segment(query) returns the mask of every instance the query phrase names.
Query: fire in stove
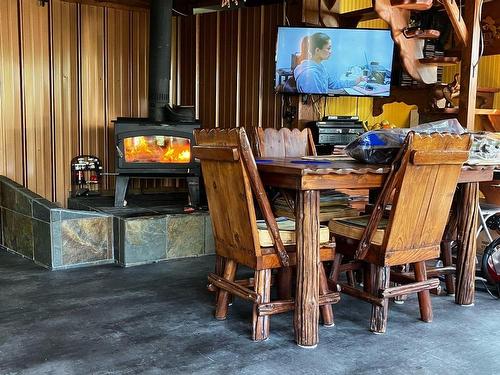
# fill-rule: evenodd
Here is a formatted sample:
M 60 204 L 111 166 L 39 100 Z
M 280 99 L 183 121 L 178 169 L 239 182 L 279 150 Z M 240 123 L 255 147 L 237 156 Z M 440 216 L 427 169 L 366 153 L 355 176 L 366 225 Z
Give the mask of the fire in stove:
M 124 147 L 125 161 L 128 163 L 191 163 L 190 141 L 189 139 L 177 137 L 155 135 L 157 136 L 140 136 L 124 138 Z

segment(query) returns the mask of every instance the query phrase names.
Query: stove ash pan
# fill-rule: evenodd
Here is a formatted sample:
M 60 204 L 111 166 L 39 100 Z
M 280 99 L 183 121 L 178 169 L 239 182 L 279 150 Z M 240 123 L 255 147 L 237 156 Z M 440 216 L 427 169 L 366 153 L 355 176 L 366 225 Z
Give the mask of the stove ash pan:
M 116 169 L 117 176 L 115 194 L 115 207 L 124 206 L 124 202 L 129 180 L 132 177 L 142 178 L 151 177 L 187 177 L 191 204 L 195 206 L 199 204 L 199 190 L 200 164 L 193 159 L 192 148 L 194 141 L 193 130 L 199 128 L 200 124 L 196 122 L 188 123 L 155 123 L 148 119 L 139 119 L 119 118 L 115 123 Z

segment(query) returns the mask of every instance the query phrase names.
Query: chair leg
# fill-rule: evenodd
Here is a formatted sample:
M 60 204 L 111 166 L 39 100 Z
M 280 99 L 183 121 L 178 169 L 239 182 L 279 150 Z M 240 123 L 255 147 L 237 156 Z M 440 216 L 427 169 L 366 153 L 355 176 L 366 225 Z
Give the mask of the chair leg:
M 334 318 L 332 305 L 331 304 L 320 306 L 320 311 L 323 321 L 323 326 L 334 326 Z M 328 281 L 326 275 L 323 263 L 321 261 L 319 269 L 319 294 L 322 295 L 329 293 Z
M 216 310 L 215 315 L 215 319 L 222 320 L 226 319 L 228 307 L 228 291 L 220 289 L 217 296 Z M 224 268 L 223 277 L 224 278 L 230 281 L 234 281 L 237 267 L 237 264 L 234 260 L 226 259 Z
M 370 330 L 375 333 L 385 333 L 387 328 L 388 308 L 389 301 L 388 298 L 384 298 L 383 307 L 372 305 L 372 309 L 370 326 Z M 370 269 L 373 274 L 371 278 L 373 282 L 371 292 L 374 295 L 378 295 L 379 290 L 382 290 L 388 288 L 390 283 L 390 267 L 383 267 L 375 266 Z
M 292 299 L 292 291 L 293 271 L 291 267 L 283 267 L 279 269 L 278 268 L 277 279 L 278 299 L 283 300 L 288 300 Z
M 223 275 L 224 270 L 225 266 L 225 258 L 221 256 L 217 255 L 216 256 L 215 271 L 213 272 L 217 275 L 222 277 Z M 219 291 L 218 287 L 215 293 L 215 301 L 217 304 L 218 299 Z
M 399 295 L 401 296 L 397 296 L 394 298 L 394 302 L 397 304 L 402 304 L 407 300 L 408 296 L 409 295 Z M 399 266 L 401 272 L 409 271 L 409 264 L 407 264 L 405 265 Z M 394 285 L 399 285 L 401 284 L 394 283 Z
M 452 251 L 451 240 L 444 239 L 441 243 L 441 259 L 443 262 L 443 266 L 447 267 L 453 265 L 452 258 Z M 445 279 L 446 291 L 448 295 L 455 295 L 455 289 L 454 274 L 446 274 Z
M 337 285 L 340 271 L 340 267 L 342 262 L 343 256 L 343 254 L 337 253 L 336 252 L 335 256 L 328 280 L 329 280 L 331 284 Z M 334 291 L 338 292 L 338 288 L 337 289 L 336 287 Z
M 433 316 L 430 294 L 429 290 L 424 290 L 419 292 L 418 291 L 418 296 L 421 318 L 425 322 L 432 322 Z M 423 281 L 427 280 L 426 268 L 425 261 L 414 263 L 415 281 Z
M 258 304 L 254 304 L 253 308 L 252 321 L 252 339 L 255 341 L 259 341 L 266 340 L 269 336 L 270 316 L 259 316 L 257 308 L 258 308 Z M 261 296 L 261 302 L 264 303 L 270 302 L 271 278 L 271 269 L 266 269 L 264 270 L 255 271 L 255 292 Z
M 355 281 L 356 281 L 354 274 L 355 273 L 351 270 L 347 271 L 346 272 L 348 286 L 349 284 L 351 287 L 355 287 L 356 285 Z

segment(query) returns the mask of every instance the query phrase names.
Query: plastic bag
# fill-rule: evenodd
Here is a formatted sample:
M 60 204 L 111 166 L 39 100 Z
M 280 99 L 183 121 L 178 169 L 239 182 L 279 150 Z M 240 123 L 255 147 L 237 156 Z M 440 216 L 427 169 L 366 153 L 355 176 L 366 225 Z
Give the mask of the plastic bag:
M 346 146 L 345 150 L 348 155 L 357 160 L 365 163 L 376 164 L 390 164 L 397 154 L 403 143 L 408 132 L 412 131 L 423 134 L 428 134 L 437 132 L 441 133 L 444 132 L 456 134 L 463 134 L 465 131 L 456 118 L 422 124 L 411 128 L 400 128 L 377 130 L 367 132 L 363 134 Z
M 498 133 L 481 132 L 473 134 L 473 140 L 472 145 L 469 156 L 468 164 L 495 165 L 500 165 L 500 134 Z

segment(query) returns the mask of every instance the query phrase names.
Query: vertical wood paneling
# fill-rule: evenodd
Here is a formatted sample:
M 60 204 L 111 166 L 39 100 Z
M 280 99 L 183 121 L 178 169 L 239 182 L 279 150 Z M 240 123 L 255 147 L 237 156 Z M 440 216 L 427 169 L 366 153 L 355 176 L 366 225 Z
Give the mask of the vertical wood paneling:
M 108 171 L 115 171 L 115 146 L 113 121 L 120 117 L 131 117 L 131 88 L 130 33 L 130 11 L 108 8 L 106 11 L 106 34 L 107 40 L 106 44 L 107 98 L 107 110 L 105 135 L 107 139 L 107 162 L 104 167 Z M 114 178 L 107 182 L 110 187 L 114 187 Z
M 215 88 L 216 68 L 216 42 L 214 26 L 217 21 L 217 15 L 214 13 L 200 15 L 200 82 L 199 86 L 200 94 L 200 120 L 205 128 L 211 128 L 215 126 L 215 98 L 216 92 Z
M 279 128 L 281 123 L 281 103 L 280 96 L 276 94 L 274 89 L 275 71 L 275 54 L 277 34 L 277 26 L 283 24 L 283 7 L 280 3 L 269 7 L 265 7 L 264 15 L 264 24 L 262 54 L 262 106 L 262 127 L 274 127 Z
M 178 87 L 180 91 L 180 102 L 177 104 L 188 105 L 195 105 L 195 83 L 196 69 L 195 65 L 196 61 L 196 19 L 193 15 L 192 17 L 178 17 L 178 29 L 179 41 L 178 45 L 179 61 L 178 68 L 180 69 L 179 74 Z
M 72 158 L 79 153 L 78 81 L 77 62 L 78 51 L 77 20 L 77 5 L 57 0 L 52 2 L 53 36 L 53 75 L 54 87 L 53 91 L 55 132 L 54 136 L 55 162 L 56 167 L 54 172 L 56 193 L 54 200 L 62 204 L 66 202 L 71 183 L 70 163 Z
M 104 34 L 104 8 L 92 6 L 81 5 L 81 29 L 82 36 L 81 57 L 82 101 L 83 153 L 94 155 L 100 158 L 105 166 L 107 163 L 107 145 L 105 140 L 106 122 L 105 79 L 105 65 L 104 63 L 105 51 L 104 45 L 105 41 Z
M 260 55 L 261 51 L 260 39 L 261 11 L 261 7 L 242 8 L 241 15 L 241 72 L 240 81 L 241 85 L 240 96 L 240 126 L 249 127 L 258 126 L 259 100 Z
M 132 18 L 131 41 L 131 53 L 132 59 L 131 63 L 132 77 L 132 81 L 131 116 L 136 117 L 146 117 L 148 110 L 148 76 L 149 32 L 149 12 L 132 12 Z
M 25 111 L 24 115 L 26 126 L 26 149 L 27 187 L 38 194 L 52 199 L 52 161 L 51 157 L 50 90 L 49 42 L 48 7 L 40 7 L 37 2 L 29 0 L 21 0 L 23 30 L 22 35 L 24 88 L 23 96 L 25 104 Z
M 16 1 L 0 1 L 0 121 L 0 174 L 4 175 L 12 179 L 21 184 L 23 183 L 23 156 L 22 133 L 21 103 L 20 60 L 19 49 L 18 10 Z
M 225 11 L 220 13 L 220 48 L 219 53 L 220 69 L 219 78 L 220 76 L 219 89 L 219 106 L 218 110 L 220 114 L 219 119 L 219 127 L 224 128 L 236 127 L 237 75 L 237 50 L 238 36 L 236 31 L 238 26 L 238 12 L 234 11 Z

